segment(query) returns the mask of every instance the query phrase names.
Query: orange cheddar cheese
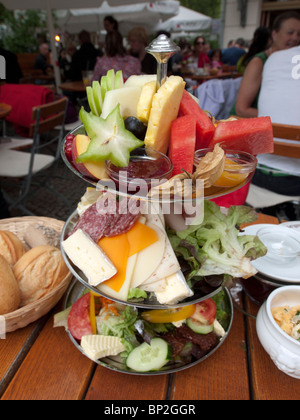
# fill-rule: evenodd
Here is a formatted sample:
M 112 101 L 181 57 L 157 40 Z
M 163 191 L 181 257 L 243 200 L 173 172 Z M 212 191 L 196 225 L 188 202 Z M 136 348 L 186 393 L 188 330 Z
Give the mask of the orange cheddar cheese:
M 141 251 L 159 240 L 156 232 L 151 228 L 142 223 L 138 222 L 126 233 L 130 246 L 130 252 L 129 257 Z
M 128 258 L 132 256 L 146 248 L 157 241 L 159 239 L 155 231 L 142 223 L 138 222 L 127 232 L 113 237 L 104 237 L 99 240 L 98 244 L 117 269 L 117 273 L 108 280 L 103 283 L 118 293 L 119 292 L 126 278 L 126 271 Z
M 117 273 L 112 277 L 109 280 L 105 281 L 105 284 L 115 291 L 118 292 L 121 288 L 124 282 L 126 275 L 127 262 L 129 255 L 130 249 L 130 245 L 126 233 L 111 237 L 105 237 L 101 238 L 98 244 L 117 269 Z

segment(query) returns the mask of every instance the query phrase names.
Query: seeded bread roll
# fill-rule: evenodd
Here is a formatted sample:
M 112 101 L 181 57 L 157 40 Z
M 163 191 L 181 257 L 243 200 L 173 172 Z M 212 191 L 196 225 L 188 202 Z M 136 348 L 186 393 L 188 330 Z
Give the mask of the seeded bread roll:
M 20 302 L 20 291 L 17 282 L 13 273 L 12 269 L 7 261 L 4 257 L 0 255 L 0 316 L 14 311 L 19 308 Z
M 24 306 L 43 297 L 61 283 L 68 273 L 68 269 L 64 262 L 61 252 L 58 248 L 48 245 L 42 245 L 32 249 L 24 254 L 15 265 L 13 269 L 21 294 L 21 306 Z
M 1 255 L 6 259 L 8 263 L 12 266 L 23 256 L 26 251 L 26 250 L 23 244 L 19 238 L 13 233 L 8 231 L 0 231 L 0 255 Z

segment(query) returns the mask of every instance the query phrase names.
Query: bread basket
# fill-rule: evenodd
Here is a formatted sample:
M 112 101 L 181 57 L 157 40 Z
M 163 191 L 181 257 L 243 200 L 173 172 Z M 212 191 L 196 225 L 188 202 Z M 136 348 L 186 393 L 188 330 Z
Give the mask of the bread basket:
M 16 310 L 16 311 L 3 315 L 5 319 L 5 329 L 7 333 L 24 327 L 37 320 L 49 312 L 59 301 L 67 289 L 72 279 L 72 275 L 70 272 L 60 284 L 46 295 L 40 299 Z M 65 222 L 54 219 L 45 217 L 25 216 L 24 217 L 12 218 L 0 220 L 0 230 L 7 230 L 16 234 L 21 241 L 25 244 L 24 237 L 25 233 L 29 226 L 34 226 L 41 225 L 46 228 L 50 228 L 60 233 L 61 232 Z

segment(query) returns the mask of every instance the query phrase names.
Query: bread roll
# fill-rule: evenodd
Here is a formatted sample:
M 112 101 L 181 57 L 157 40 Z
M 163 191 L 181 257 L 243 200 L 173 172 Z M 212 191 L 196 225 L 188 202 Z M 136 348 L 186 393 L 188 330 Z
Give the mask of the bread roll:
M 7 231 L 0 231 L 0 255 L 2 255 L 8 262 L 11 266 L 12 266 L 23 256 L 26 251 L 25 247 L 21 241 L 14 233 Z
M 24 306 L 41 298 L 59 285 L 69 272 L 67 267 L 64 262 L 61 252 L 58 248 L 48 245 L 42 245 L 32 249 L 24 254 L 14 266 L 13 271 L 20 289 L 21 295 L 21 306 Z
M 19 308 L 20 302 L 20 291 L 16 280 L 11 267 L 4 257 L 0 255 L 0 316 L 14 311 Z

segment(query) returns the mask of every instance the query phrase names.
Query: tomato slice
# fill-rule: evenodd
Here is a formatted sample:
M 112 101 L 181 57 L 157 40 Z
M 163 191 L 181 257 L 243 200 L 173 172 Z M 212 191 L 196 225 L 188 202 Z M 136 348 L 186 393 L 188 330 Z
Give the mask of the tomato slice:
M 216 305 L 213 299 L 209 298 L 196 304 L 195 306 L 196 308 L 194 313 L 191 317 L 195 320 L 203 324 L 209 325 L 213 323 L 216 317 L 216 309 L 217 311 Z
M 155 323 L 169 323 L 184 320 L 190 317 L 194 314 L 195 310 L 195 305 L 189 305 L 181 308 L 171 309 L 167 309 L 146 311 L 142 313 L 142 318 L 150 322 Z

